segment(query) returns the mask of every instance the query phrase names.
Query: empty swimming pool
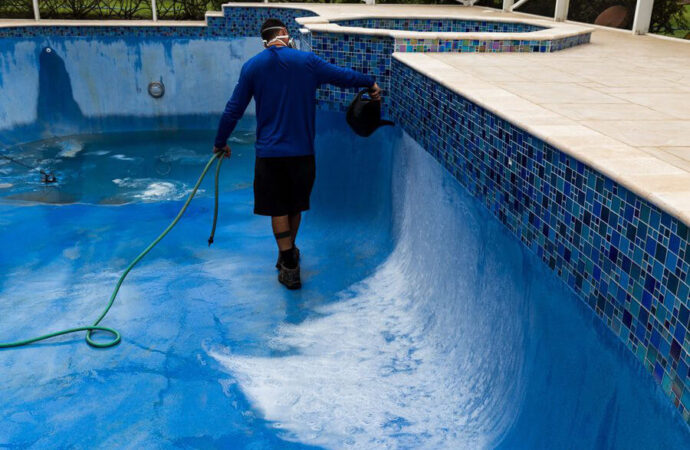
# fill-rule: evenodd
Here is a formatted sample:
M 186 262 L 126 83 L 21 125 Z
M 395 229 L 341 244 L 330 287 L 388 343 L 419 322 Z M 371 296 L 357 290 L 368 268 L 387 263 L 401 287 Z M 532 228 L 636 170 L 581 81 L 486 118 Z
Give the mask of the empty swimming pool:
M 649 376 L 595 316 L 416 143 L 397 128 L 381 129 L 369 140 L 353 136 L 340 114 L 321 112 L 318 119 L 317 178 L 312 207 L 297 242 L 303 253 L 303 290 L 285 291 L 275 279 L 275 248 L 266 219 L 252 215 L 252 133 L 243 131 L 233 136 L 234 155 L 222 168 L 220 223 L 213 248 L 206 245 L 213 203 L 210 178 L 178 227 L 133 271 L 105 324 L 123 332 L 123 343 L 115 349 L 97 352 L 74 335 L 20 350 L 0 352 L 3 386 L 0 392 L 0 443 L 16 447 L 303 448 L 683 448 L 689 441 L 687 428 Z M 36 176 L 4 163 L 0 168 L 5 186 L 0 193 L 1 334 L 3 342 L 91 321 L 99 313 L 124 265 L 171 220 L 209 155 L 210 130 L 80 135 L 27 144 L 11 150 L 28 162 L 39 159 L 55 170 L 60 183 L 44 188 Z
M 233 157 L 221 167 L 219 225 L 214 246 L 207 247 L 214 203 L 211 173 L 181 222 L 131 273 L 103 324 L 123 333 L 120 346 L 102 351 L 85 345 L 82 333 L 64 336 L 25 348 L 0 351 L 0 445 L 12 448 L 597 448 L 688 448 L 689 386 L 687 278 L 690 260 L 689 229 L 605 176 L 432 79 L 437 70 L 417 71 L 401 52 L 554 51 L 589 41 L 589 30 L 556 23 L 522 37 L 423 39 L 403 31 L 350 30 L 327 24 L 328 16 L 301 25 L 295 18 L 316 15 L 301 8 L 233 5 L 197 24 L 99 24 L 59 25 L 46 22 L 0 26 L 0 152 L 55 173 L 59 182 L 45 186 L 38 173 L 0 159 L 0 343 L 93 322 L 103 309 L 123 268 L 173 220 L 209 157 L 217 120 L 245 61 L 263 48 L 256 32 L 267 17 L 280 17 L 300 40 L 303 47 L 332 62 L 373 74 L 384 89 L 384 113 L 398 123 L 365 139 L 354 136 L 341 114 L 354 92 L 324 87 L 317 95 L 317 183 L 297 244 L 302 249 L 303 290 L 291 293 L 278 284 L 274 266 L 277 253 L 267 218 L 253 216 L 254 108 L 232 136 Z M 427 26 L 436 31 L 460 31 L 462 17 L 414 22 L 376 13 L 393 28 Z M 158 86 L 162 96 L 150 96 L 151 85 Z M 385 25 L 374 21 L 349 26 Z

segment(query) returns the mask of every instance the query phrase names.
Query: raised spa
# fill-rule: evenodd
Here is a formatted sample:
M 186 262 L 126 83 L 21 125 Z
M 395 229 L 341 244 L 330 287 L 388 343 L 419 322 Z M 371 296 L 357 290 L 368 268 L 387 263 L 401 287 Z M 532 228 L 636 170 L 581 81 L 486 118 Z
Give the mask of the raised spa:
M 334 20 L 330 22 L 345 27 L 356 27 L 372 29 L 380 29 L 425 32 L 452 32 L 456 33 L 479 32 L 521 33 L 539 31 L 547 28 L 541 26 L 519 22 L 440 18 L 360 18 L 358 19 Z

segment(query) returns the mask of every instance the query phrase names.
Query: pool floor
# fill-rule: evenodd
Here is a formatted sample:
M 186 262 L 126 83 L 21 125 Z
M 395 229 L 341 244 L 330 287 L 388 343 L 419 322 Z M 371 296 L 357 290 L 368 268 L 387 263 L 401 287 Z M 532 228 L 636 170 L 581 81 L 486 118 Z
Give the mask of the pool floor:
M 268 219 L 252 215 L 253 146 L 251 133 L 236 134 L 232 158 L 223 165 L 219 225 L 214 246 L 206 246 L 213 206 L 211 177 L 176 229 L 131 273 L 104 324 L 122 332 L 124 341 L 113 350 L 93 350 L 76 334 L 24 349 L 0 351 L 3 382 L 0 392 L 0 445 L 12 447 L 238 448 L 688 448 L 689 429 L 641 366 L 585 306 L 473 199 L 414 142 L 394 127 L 366 139 L 351 136 L 338 119 L 321 115 L 317 151 L 318 172 L 312 211 L 306 212 L 298 241 L 302 254 L 303 289 L 292 293 L 277 283 L 274 265 L 277 254 Z M 0 326 L 2 342 L 92 322 L 102 310 L 122 269 L 172 220 L 209 155 L 213 132 L 191 132 L 75 136 L 34 144 L 14 151 L 40 159 L 55 170 L 61 183 L 48 189 L 37 184 L 35 175 L 1 164 L 0 173 L 9 186 L 0 190 L 0 229 L 4 244 L 0 249 Z

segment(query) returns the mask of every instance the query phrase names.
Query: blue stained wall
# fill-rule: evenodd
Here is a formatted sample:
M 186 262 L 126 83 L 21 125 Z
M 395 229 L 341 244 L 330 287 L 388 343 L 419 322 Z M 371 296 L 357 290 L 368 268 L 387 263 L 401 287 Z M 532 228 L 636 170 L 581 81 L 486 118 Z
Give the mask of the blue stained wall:
M 162 37 L 141 39 L 136 36 L 122 37 L 54 37 L 0 40 L 0 64 L 3 68 L 0 80 L 0 112 L 0 144 L 6 145 L 31 141 L 51 136 L 121 130 L 190 127 L 213 128 L 235 85 L 242 63 L 262 49 L 259 38 L 235 38 L 231 39 L 201 38 L 175 40 Z M 148 84 L 154 81 L 164 82 L 166 90 L 164 98 L 154 99 L 148 93 Z

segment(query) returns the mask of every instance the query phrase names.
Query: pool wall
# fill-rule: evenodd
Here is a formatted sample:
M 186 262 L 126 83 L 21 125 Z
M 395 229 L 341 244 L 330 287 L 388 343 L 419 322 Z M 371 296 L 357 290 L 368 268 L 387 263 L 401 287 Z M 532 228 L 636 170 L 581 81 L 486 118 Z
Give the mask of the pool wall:
M 44 25 L 0 27 L 0 98 L 4 99 L 0 104 L 0 145 L 8 146 L 54 136 L 142 129 L 213 128 L 233 89 L 243 63 L 262 49 L 258 33 L 262 22 L 269 17 L 278 17 L 284 20 L 294 34 L 299 34 L 294 16 L 311 16 L 314 12 L 288 8 L 235 8 L 232 15 L 224 17 L 207 17 L 207 25 L 153 26 L 106 25 L 92 26 Z M 149 82 L 162 81 L 166 89 L 163 98 L 153 99 L 147 92 Z M 253 113 L 253 102 L 247 112 Z
M 690 418 L 690 339 L 685 337 L 690 324 L 688 271 L 690 267 L 689 227 L 591 168 L 456 94 L 390 56 L 398 43 L 394 37 L 356 33 L 316 32 L 312 29 L 301 41 L 324 59 L 374 74 L 389 95 L 388 111 L 402 128 L 442 164 L 462 184 L 581 297 L 640 360 L 688 422 Z M 294 18 L 312 14 L 298 8 L 224 7 L 224 17 L 208 16 L 208 26 L 154 27 L 129 26 L 0 28 L 7 38 L 0 41 L 0 97 L 8 100 L 0 103 L 0 143 L 27 142 L 44 136 L 156 127 L 212 127 L 231 92 L 242 63 L 262 47 L 255 33 L 266 16 L 282 17 L 294 32 L 298 25 Z M 328 109 L 343 109 L 353 91 L 323 89 L 318 94 L 319 106 Z M 162 100 L 152 100 L 145 91 L 149 82 L 162 79 L 169 88 Z
M 383 91 L 383 95 L 387 96 L 390 91 L 390 72 L 391 56 L 394 50 L 394 39 L 386 36 L 372 36 L 360 34 L 346 35 L 334 33 L 311 33 L 302 37 L 302 48 L 310 50 L 331 63 L 354 69 L 373 76 Z M 356 89 L 349 89 L 332 86 L 323 86 L 317 92 L 317 100 L 320 106 L 327 109 L 345 111 L 351 101 Z M 387 114 L 387 106 L 384 102 L 383 109 Z
M 0 97 L 7 100 L 0 103 L 0 144 L 9 145 L 55 136 L 139 129 L 212 128 L 217 125 L 218 117 L 231 93 L 243 62 L 261 49 L 259 39 L 238 38 L 223 40 L 212 38 L 175 39 L 160 37 L 142 39 L 137 36 L 117 37 L 100 36 L 91 38 L 46 36 L 21 39 L 0 39 L 0 64 L 3 68 L 0 78 Z M 155 81 L 163 82 L 166 90 L 163 98 L 155 99 L 148 94 L 148 84 Z M 209 83 L 209 73 L 214 81 Z
M 641 361 L 686 420 L 690 422 L 690 338 L 686 338 L 690 324 L 690 310 L 688 306 L 690 258 L 690 229 L 686 225 L 595 170 L 415 71 L 394 58 L 392 65 L 391 111 L 397 123 L 491 211 L 497 218 L 578 294 Z

